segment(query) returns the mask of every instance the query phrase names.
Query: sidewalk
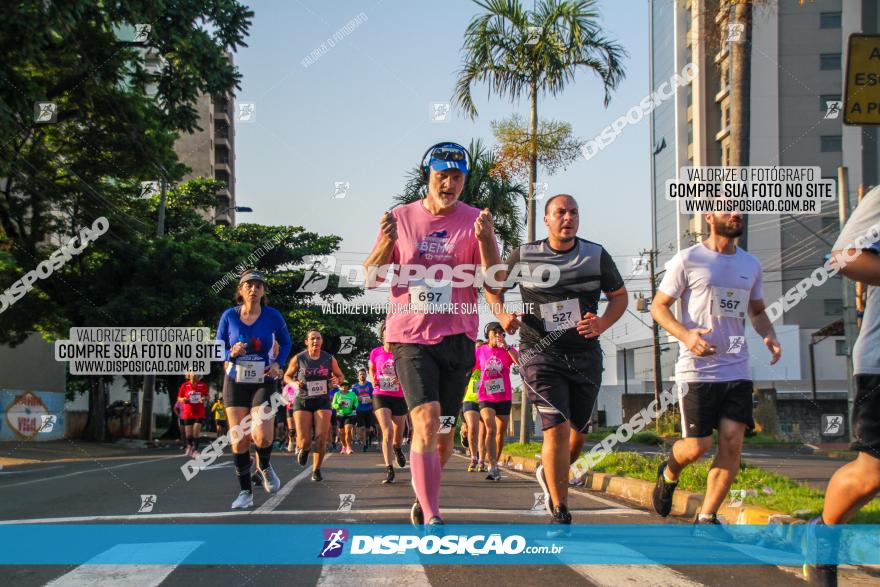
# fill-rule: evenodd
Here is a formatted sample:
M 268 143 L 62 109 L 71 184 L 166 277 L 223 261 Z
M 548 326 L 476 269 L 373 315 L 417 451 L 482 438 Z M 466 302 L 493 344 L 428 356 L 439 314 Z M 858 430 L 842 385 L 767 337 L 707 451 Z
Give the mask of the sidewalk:
M 178 448 L 177 442 L 168 443 L 164 442 L 157 447 L 148 447 L 145 441 L 126 439 L 122 439 L 114 443 L 99 443 L 65 439 L 51 442 L 5 441 L 0 443 L 0 466 L 4 467 L 28 464 L 84 460 L 122 458 L 128 458 L 152 454 L 167 454 L 168 448 Z

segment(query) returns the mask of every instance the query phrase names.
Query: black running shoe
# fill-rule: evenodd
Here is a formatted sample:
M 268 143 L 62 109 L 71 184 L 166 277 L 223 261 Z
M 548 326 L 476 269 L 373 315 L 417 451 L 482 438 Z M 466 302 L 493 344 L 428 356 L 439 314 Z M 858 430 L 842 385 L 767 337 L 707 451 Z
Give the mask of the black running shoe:
M 368 446 L 367 444 L 363 444 L 362 448 L 362 452 L 367 452 L 368 448 Z
M 821 555 L 825 557 L 839 550 L 837 540 L 829 540 L 827 536 L 822 536 L 819 531 L 819 527 L 825 526 L 820 515 L 808 522 L 802 547 L 804 556 L 806 561 L 818 561 Z M 803 575 L 809 585 L 819 587 L 837 587 L 837 564 L 810 564 L 806 562 L 803 566 Z
M 809 586 L 820 587 L 838 587 L 837 574 L 838 569 L 836 565 L 829 564 L 823 565 L 817 565 L 803 564 L 803 575 Z
M 320 469 L 315 469 L 312 474 L 311 479 L 314 482 L 319 482 L 323 480 L 323 478 Z
M 664 479 L 664 473 L 667 463 L 663 461 L 658 468 L 658 474 L 656 483 L 652 493 L 652 504 L 656 513 L 663 517 L 668 516 L 671 511 L 673 503 L 673 495 L 678 483 L 679 482 L 670 483 Z
M 416 500 L 411 509 L 411 522 L 413 526 L 420 527 L 424 525 L 424 515 L 420 503 Z
M 308 463 L 309 450 L 301 449 L 297 456 L 298 463 L 300 466 L 304 466 Z
M 444 523 L 441 518 L 437 517 L 433 517 L 424 528 L 426 535 L 441 537 L 445 535 Z
M 395 472 L 393 467 L 389 466 L 386 470 L 386 476 L 382 483 L 387 484 L 395 483 Z
M 397 464 L 400 469 L 406 466 L 406 459 L 404 454 L 402 450 L 399 446 L 395 446 L 394 451 Z
M 566 505 L 559 504 L 554 508 L 550 524 L 559 527 L 550 529 L 547 533 L 548 537 L 562 537 L 571 535 L 571 528 L 572 517 Z
M 718 519 L 716 514 L 712 514 L 710 519 L 701 520 L 699 512 L 694 516 L 692 536 L 703 539 L 727 542 L 733 542 L 733 536 L 724 528 L 724 524 Z

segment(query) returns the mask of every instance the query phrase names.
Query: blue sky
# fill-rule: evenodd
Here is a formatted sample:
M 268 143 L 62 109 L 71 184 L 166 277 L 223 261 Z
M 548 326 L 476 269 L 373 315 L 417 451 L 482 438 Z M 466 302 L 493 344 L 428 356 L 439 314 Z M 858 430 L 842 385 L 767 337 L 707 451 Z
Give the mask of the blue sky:
M 343 236 L 342 261 L 360 261 L 374 240 L 380 215 L 402 189 L 405 175 L 429 145 L 445 139 L 465 143 L 476 137 L 494 145 L 490 122 L 517 112 L 528 119 L 528 102 L 512 103 L 496 96 L 488 98 L 485 85 L 475 88 L 479 117 L 473 122 L 454 110 L 445 123 L 431 122 L 431 102 L 450 102 L 460 62 L 463 31 L 479 8 L 469 0 L 448 0 L 441 3 L 407 0 L 356 1 L 352 0 L 314 1 L 261 0 L 252 4 L 255 15 L 247 47 L 234 56 L 244 78 L 238 101 L 256 103 L 256 120 L 237 124 L 236 139 L 237 203 L 253 207 L 255 213 L 239 215 L 239 222 L 298 225 L 317 232 Z M 628 126 L 615 142 L 590 160 L 580 159 L 563 172 L 538 179 L 549 184 L 548 194 L 567 192 L 578 198 L 581 211 L 580 236 L 603 244 L 616 257 L 622 274 L 629 274 L 630 256 L 650 246 L 649 130 L 647 117 L 636 125 Z M 599 3 L 604 33 L 626 47 L 626 77 L 605 110 L 601 82 L 586 71 L 560 96 L 541 99 L 538 116 L 569 121 L 577 135 L 589 139 L 648 94 L 647 2 L 643 0 L 604 0 Z M 301 61 L 361 12 L 367 20 L 306 68 Z M 351 183 L 345 198 L 333 199 L 335 181 Z M 539 218 L 538 238 L 546 235 Z

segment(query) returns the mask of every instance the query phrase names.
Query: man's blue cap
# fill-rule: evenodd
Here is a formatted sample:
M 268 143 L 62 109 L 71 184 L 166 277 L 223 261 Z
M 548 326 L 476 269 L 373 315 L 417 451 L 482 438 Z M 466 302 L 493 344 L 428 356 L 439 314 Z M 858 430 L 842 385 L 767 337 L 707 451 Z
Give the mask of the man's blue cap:
M 430 168 L 437 172 L 451 169 L 457 169 L 469 175 L 468 161 L 466 152 L 462 147 L 455 146 L 436 147 L 432 152 L 430 157 L 429 164 Z M 447 159 L 437 155 L 444 152 L 461 152 L 461 159 Z

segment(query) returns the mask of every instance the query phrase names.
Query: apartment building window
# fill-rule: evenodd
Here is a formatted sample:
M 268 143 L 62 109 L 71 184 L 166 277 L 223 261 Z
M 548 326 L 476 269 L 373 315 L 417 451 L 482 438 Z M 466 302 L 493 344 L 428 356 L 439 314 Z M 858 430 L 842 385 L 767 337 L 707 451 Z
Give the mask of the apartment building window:
M 823 300 L 824 308 L 824 314 L 827 316 L 841 316 L 843 307 L 842 299 L 836 299 L 832 298 Z
M 824 53 L 820 55 L 820 70 L 841 70 L 841 53 Z
M 842 135 L 822 135 L 820 138 L 820 148 L 821 152 L 842 152 Z
M 820 29 L 840 29 L 842 25 L 842 14 L 839 10 L 834 12 L 820 12 Z
M 819 107 L 821 112 L 825 112 L 827 109 L 827 102 L 834 101 L 841 101 L 841 94 L 825 94 L 820 96 L 820 103 Z
M 835 356 L 849 356 L 846 340 L 835 340 Z

